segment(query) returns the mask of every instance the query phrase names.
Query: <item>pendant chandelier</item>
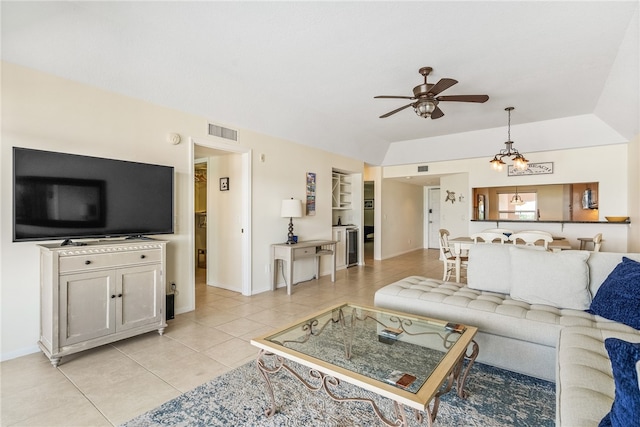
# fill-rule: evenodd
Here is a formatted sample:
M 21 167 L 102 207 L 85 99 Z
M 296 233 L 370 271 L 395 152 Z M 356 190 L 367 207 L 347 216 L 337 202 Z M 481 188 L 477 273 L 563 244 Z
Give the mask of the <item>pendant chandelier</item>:
M 517 187 L 516 186 L 516 191 L 513 197 L 511 198 L 510 203 L 511 204 L 519 206 L 524 204 L 525 203 L 522 198 L 518 193 Z
M 505 143 L 507 149 L 502 149 L 490 162 L 494 170 L 501 171 L 506 163 L 502 160 L 504 157 L 513 158 L 513 165 L 516 170 L 525 171 L 528 166 L 528 160 L 513 147 L 513 141 L 511 141 L 510 132 L 511 116 L 511 112 L 515 107 L 508 107 L 504 110 L 508 112 L 508 139 Z

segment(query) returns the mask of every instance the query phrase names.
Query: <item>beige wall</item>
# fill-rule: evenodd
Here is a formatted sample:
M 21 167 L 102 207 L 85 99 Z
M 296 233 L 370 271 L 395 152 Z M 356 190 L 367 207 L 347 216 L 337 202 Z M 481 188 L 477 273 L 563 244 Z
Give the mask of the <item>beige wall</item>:
M 195 116 L 2 62 L 2 132 L 0 190 L 3 203 L 0 211 L 1 241 L 1 332 L 3 360 L 36 351 L 39 331 L 39 255 L 35 242 L 12 243 L 12 186 L 11 148 L 15 146 L 175 166 L 175 234 L 161 236 L 169 240 L 166 282 L 177 284 L 176 311 L 182 312 L 194 309 L 193 274 L 194 257 L 193 222 L 193 148 L 189 141 L 190 137 L 206 142 L 220 139 L 206 135 L 209 122 L 216 123 L 215 119 Z M 251 151 L 253 165 L 251 178 L 253 214 L 251 218 L 251 293 L 270 290 L 269 249 L 271 243 L 284 241 L 288 222 L 280 217 L 280 205 L 283 198 L 295 197 L 304 200 L 306 172 L 317 172 L 317 216 L 301 218 L 295 222 L 296 232 L 302 239 L 331 238 L 331 168 L 362 173 L 364 166 L 362 162 L 247 130 L 238 129 L 238 145 Z M 179 133 L 184 141 L 178 145 L 168 144 L 168 133 Z M 302 265 L 303 270 L 313 271 L 313 266 Z
M 626 196 L 629 201 L 629 212 L 631 223 L 628 227 L 629 233 L 629 252 L 640 252 L 640 136 L 637 136 L 634 140 L 629 143 L 628 152 L 628 167 L 629 175 L 628 180 L 629 184 L 628 188 L 628 192 Z
M 466 225 L 470 217 L 469 207 L 473 205 L 471 198 L 471 194 L 468 189 L 469 185 L 469 178 L 467 173 L 459 173 L 445 176 L 440 179 L 440 210 L 441 214 L 440 221 L 440 227 L 449 230 L 451 238 L 469 235 Z M 455 193 L 455 202 L 444 201 L 448 194 L 446 190 Z
M 554 162 L 554 173 L 550 174 L 515 177 L 508 177 L 506 171 L 500 173 L 490 170 L 487 158 L 482 158 L 428 163 L 429 172 L 416 174 L 416 164 L 383 167 L 383 178 L 392 178 L 423 175 L 441 175 L 442 201 L 446 195 L 445 189 L 455 190 L 457 195 L 462 194 L 468 199 L 460 204 L 442 203 L 441 214 L 441 223 L 444 228 L 449 228 L 453 236 L 458 235 L 468 235 L 484 228 L 491 228 L 486 223 L 470 222 L 473 212 L 473 204 L 468 201 L 474 187 L 520 186 L 577 182 L 598 182 L 599 219 L 604 221 L 606 216 L 630 215 L 632 220 L 631 225 L 621 224 L 598 225 L 594 224 L 558 224 L 546 226 L 538 223 L 537 228 L 570 238 L 575 245 L 577 237 L 590 237 L 601 231 L 605 236 L 603 251 L 627 252 L 639 246 L 638 222 L 640 218 L 638 207 L 640 197 L 637 168 L 638 162 L 638 141 L 627 144 L 620 144 L 570 150 L 562 150 L 533 153 L 528 157 L 533 162 Z M 468 174 L 466 184 L 458 180 L 460 174 Z M 454 184 L 448 181 L 448 176 L 458 176 Z M 531 224 L 522 224 L 524 229 L 531 228 Z M 621 159 L 632 159 L 628 163 Z
M 385 259 L 418 249 L 423 248 L 423 191 L 422 187 L 391 180 L 385 180 L 382 184 L 382 192 L 381 196 L 384 201 L 381 205 L 376 205 L 376 209 L 381 208 L 381 227 L 376 226 L 376 239 L 382 238 L 384 243 L 381 247 L 381 258 Z M 380 185 L 376 183 L 376 188 Z

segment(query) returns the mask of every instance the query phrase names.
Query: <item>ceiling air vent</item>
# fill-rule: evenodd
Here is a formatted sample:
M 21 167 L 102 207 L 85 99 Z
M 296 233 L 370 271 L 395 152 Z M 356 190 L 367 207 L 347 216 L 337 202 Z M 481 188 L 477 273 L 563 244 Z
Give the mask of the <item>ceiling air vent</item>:
M 235 141 L 237 141 L 237 131 L 235 130 L 219 126 L 213 124 L 209 124 L 208 134 L 214 136 L 223 138 Z
M 424 166 L 418 166 L 418 172 L 428 172 L 428 166 L 426 165 Z

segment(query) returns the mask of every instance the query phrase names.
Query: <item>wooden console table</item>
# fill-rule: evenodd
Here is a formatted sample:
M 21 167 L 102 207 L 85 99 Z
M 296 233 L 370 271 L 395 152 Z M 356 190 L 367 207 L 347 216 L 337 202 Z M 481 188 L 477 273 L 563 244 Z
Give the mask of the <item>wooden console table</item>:
M 324 255 L 330 255 L 332 264 L 331 275 L 332 282 L 335 282 L 336 261 L 336 241 L 326 240 L 314 240 L 312 241 L 303 241 L 291 245 L 284 243 L 271 245 L 272 283 L 272 290 L 276 290 L 278 267 L 277 269 L 278 260 L 286 261 L 287 267 L 285 275 L 285 280 L 287 288 L 287 294 L 291 295 L 293 276 L 293 265 L 296 260 L 315 257 L 315 278 L 319 280 L 320 272 L 320 257 Z

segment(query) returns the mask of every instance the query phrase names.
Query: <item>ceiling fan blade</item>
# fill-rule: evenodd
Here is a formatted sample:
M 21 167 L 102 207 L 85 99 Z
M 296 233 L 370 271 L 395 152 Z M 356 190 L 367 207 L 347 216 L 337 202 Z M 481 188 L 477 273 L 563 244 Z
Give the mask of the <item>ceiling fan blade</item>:
M 414 104 L 412 103 L 406 105 L 389 112 L 379 117 L 380 118 L 385 118 L 411 106 Z
M 437 97 L 437 101 L 448 101 L 469 102 L 484 103 L 489 99 L 488 95 L 454 95 L 452 96 L 443 96 Z
M 444 116 L 444 114 L 442 110 L 437 106 L 436 106 L 434 110 L 431 114 L 431 119 L 437 119 L 443 116 Z
M 431 88 L 428 92 L 434 95 L 436 95 L 445 90 L 458 83 L 458 81 L 453 79 L 445 78 L 443 78 L 434 85 Z
M 373 98 L 384 98 L 401 99 L 416 99 L 415 97 L 403 96 L 376 96 Z

